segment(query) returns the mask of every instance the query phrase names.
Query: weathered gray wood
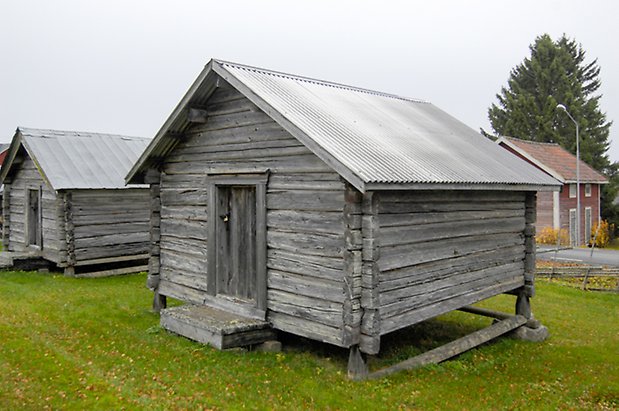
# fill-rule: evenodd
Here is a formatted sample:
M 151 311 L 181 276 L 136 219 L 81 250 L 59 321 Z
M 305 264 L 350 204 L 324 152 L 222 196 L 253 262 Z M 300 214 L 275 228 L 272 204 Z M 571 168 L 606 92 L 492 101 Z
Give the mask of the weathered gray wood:
M 211 116 L 206 123 L 193 127 L 193 132 L 202 132 L 219 130 L 242 126 L 253 125 L 268 123 L 272 123 L 274 121 L 268 116 L 260 111 L 242 111 L 240 112 L 230 113 L 223 115 L 215 116 Z
M 525 280 L 525 284 L 523 291 L 526 295 L 528 303 L 528 297 L 533 297 L 535 293 L 534 282 L 536 253 L 535 232 L 536 205 L 537 201 L 535 192 L 529 192 L 526 194 L 525 207 L 525 216 L 526 220 L 524 229 L 525 243 L 525 269 L 524 274 Z M 529 312 L 527 318 L 530 318 L 530 306 L 528 310 Z M 526 317 L 526 310 L 524 310 L 524 314 Z
M 269 313 L 268 319 L 274 328 L 280 330 L 312 339 L 342 347 L 342 329 L 339 327 L 333 327 L 307 320 L 302 318 L 291 316 L 287 314 L 274 311 Z
M 497 322 L 484 329 L 476 331 L 466 336 L 424 353 L 401 362 L 395 365 L 368 374 L 367 378 L 372 379 L 376 379 L 384 377 L 400 371 L 421 367 L 426 365 L 439 363 L 487 342 L 519 327 L 526 323 L 527 320 L 521 316 L 516 316 Z
M 184 253 L 179 251 L 174 251 L 167 249 L 163 249 L 160 254 L 160 263 L 167 266 L 174 267 L 181 272 L 185 271 L 185 270 L 196 273 L 203 273 L 206 283 L 206 277 L 207 261 L 206 257 L 200 258 L 193 254 Z
M 342 304 L 329 301 L 322 300 L 318 298 L 311 298 L 292 293 L 276 290 L 269 291 L 268 305 L 269 309 L 277 312 L 286 314 L 290 316 L 338 328 L 342 326 Z
M 260 216 L 256 209 L 256 266 L 269 270 L 268 277 L 269 321 L 295 333 L 342 345 L 344 285 L 343 278 L 345 242 L 342 214 L 344 205 L 343 184 L 338 175 L 267 116 L 261 114 L 245 99 L 232 94 L 212 107 L 207 103 L 207 110 L 212 113 L 206 124 L 191 126 L 162 166 L 161 187 L 161 274 L 160 293 L 196 303 L 216 304 L 219 296 L 206 294 L 206 280 L 201 265 L 214 263 L 218 248 L 212 242 L 215 235 L 211 230 L 219 213 L 213 205 L 217 203 L 216 191 L 208 189 L 210 175 L 223 176 L 250 172 L 263 173 L 270 169 L 272 181 L 263 187 L 263 201 L 269 208 L 270 215 L 264 214 L 264 247 L 259 246 Z M 171 264 L 181 263 L 164 258 L 167 251 L 193 261 L 176 267 Z M 256 205 L 260 204 L 260 185 L 256 185 Z M 318 323 L 322 311 L 330 325 Z M 213 178 L 219 186 L 235 184 Z M 179 254 L 186 244 L 188 253 Z M 217 101 L 219 90 L 211 96 Z M 207 259 L 199 250 L 207 250 Z M 259 249 L 265 250 L 260 258 Z M 310 310 L 302 310 L 304 304 Z
M 268 254 L 267 267 L 274 270 L 306 276 L 338 281 L 343 280 L 343 275 L 344 263 L 340 257 L 328 257 L 320 255 L 311 255 L 300 253 L 290 252 L 283 250 L 273 249 L 269 249 Z
M 274 122 L 235 127 L 223 130 L 209 131 L 199 131 L 189 130 L 186 134 L 188 138 L 184 143 L 173 150 L 180 154 L 193 153 L 195 149 L 200 150 L 210 146 L 219 146 L 217 147 L 230 146 L 234 147 L 237 144 L 244 144 L 253 142 L 268 141 L 295 141 L 291 138 L 290 134 Z
M 107 257 L 95 259 L 87 260 L 81 260 L 76 262 L 74 266 L 92 265 L 103 264 L 117 262 L 123 262 L 137 260 L 144 260 L 149 257 L 149 253 L 144 253 L 140 254 L 121 256 Z
M 257 308 L 266 312 L 268 307 L 267 300 L 267 221 L 266 186 L 268 181 L 269 175 L 267 174 L 265 179 L 261 180 L 256 186 L 255 242 L 255 268 L 256 272 L 255 283 L 255 296 Z
M 350 348 L 348 367 L 348 378 L 355 380 L 362 380 L 366 378 L 368 374 L 368 367 L 366 362 L 362 354 L 359 349 L 359 345 L 355 345 Z
M 207 259 L 207 252 L 206 248 L 207 244 L 206 238 L 196 239 L 185 237 L 186 238 L 180 237 L 181 233 L 176 233 L 179 235 L 173 235 L 168 232 L 159 242 L 155 243 L 160 245 L 160 251 L 165 249 L 174 252 L 190 254 L 187 258 Z
M 288 173 L 286 174 L 274 174 L 270 179 L 269 184 L 269 188 L 273 190 L 310 190 L 314 191 L 331 190 L 335 190 L 339 191 L 344 190 L 344 184 L 336 173 Z
M 122 268 L 110 269 L 95 271 L 89 271 L 84 273 L 76 274 L 75 273 L 75 277 L 84 278 L 95 278 L 104 277 L 134 273 L 143 272 L 148 270 L 148 265 L 139 265 L 135 266 L 127 267 Z
M 82 213 L 73 217 L 73 223 L 75 227 L 92 227 L 100 225 L 105 225 L 111 223 L 118 224 L 135 222 L 143 219 L 144 214 L 144 209 L 126 210 L 123 212 L 119 210 L 102 212 L 98 214 L 86 214 Z
M 269 190 L 267 194 L 267 199 L 269 210 L 288 210 L 293 209 L 297 211 L 341 211 L 344 205 L 344 195 L 343 191 L 320 191 L 316 192 L 304 190 Z
M 292 210 L 269 210 L 267 214 L 267 226 L 274 229 L 287 230 L 298 232 L 314 232 L 341 235 L 344 230 L 344 225 L 341 211 L 337 212 L 329 212 L 325 211 L 319 212 Z
M 341 283 L 334 281 L 330 281 L 281 272 L 274 270 L 269 270 L 268 275 L 268 288 L 291 292 L 300 295 L 324 299 L 330 301 L 341 303 L 344 301 L 345 294 Z
M 209 240 L 207 266 L 209 295 L 214 296 L 231 296 L 246 301 L 253 301 L 253 305 L 264 314 L 266 310 L 266 208 L 264 204 L 268 173 L 256 174 L 213 175 L 208 177 L 208 222 L 208 236 Z
M 481 235 L 416 244 L 414 248 L 409 245 L 385 247 L 381 247 L 381 258 L 379 263 L 381 270 L 386 271 L 432 261 L 437 261 L 484 251 L 494 250 L 498 244 L 505 246 L 512 246 L 523 245 L 524 241 L 522 235 L 513 233 Z
M 351 362 L 349 362 L 349 372 L 358 372 L 358 360 L 361 358 L 357 348 L 361 338 L 361 322 L 363 314 L 361 299 L 363 281 L 362 276 L 363 262 L 362 258 L 363 238 L 360 214 L 342 213 L 343 221 L 345 227 L 346 251 L 344 255 L 344 292 L 345 298 L 343 306 L 343 331 L 342 344 L 356 347 L 357 353 L 351 352 Z M 345 199 L 348 209 L 360 208 L 362 203 L 362 195 L 352 185 L 346 184 Z
M 429 281 L 413 284 L 409 286 L 382 292 L 381 297 L 382 306 L 386 307 L 395 302 L 405 299 L 409 300 L 413 299 L 420 301 L 433 294 L 428 293 L 448 292 L 466 284 L 470 285 L 474 281 L 493 278 L 492 279 L 498 281 L 505 275 L 516 272 L 521 272 L 522 268 L 522 261 L 516 261 L 508 264 L 494 265 L 472 271 L 465 271 L 461 272 L 453 271 L 447 275 L 440 277 L 430 277 Z
M 509 247 L 497 247 L 496 250 L 487 250 L 456 257 L 408 266 L 388 271 L 381 272 L 381 280 L 379 285 L 381 292 L 388 292 L 392 290 L 418 285 L 432 280 L 436 280 L 451 276 L 466 271 L 475 271 L 502 264 L 510 263 L 522 260 L 523 246 L 511 246 Z
M 381 192 L 381 204 L 384 205 L 390 203 L 444 203 L 457 203 L 462 201 L 469 202 L 472 200 L 475 202 L 503 202 L 524 204 L 525 197 L 525 193 L 516 191 L 479 191 L 459 190 L 455 191 L 451 190 L 423 191 L 418 191 L 408 190 L 406 191 L 385 191 Z
M 181 238 L 187 238 L 197 240 L 206 240 L 207 236 L 207 221 L 201 220 L 175 219 L 168 218 L 163 220 L 162 219 L 160 226 L 161 234 L 165 236 L 178 236 L 182 234 Z
M 524 291 L 524 290 L 517 295 L 516 304 L 516 314 L 521 315 L 528 319 L 532 319 L 532 315 L 529 297 Z
M 4 251 L 9 249 L 9 243 L 11 224 L 11 215 L 10 211 L 11 205 L 11 184 L 5 181 L 4 186 L 4 190 L 2 202 L 3 229 L 2 236 L 2 242 Z
M 272 229 L 267 232 L 267 240 L 269 248 L 271 248 L 312 255 L 332 257 L 342 257 L 345 245 L 343 235 L 337 235 L 322 233 L 312 233 L 308 232 L 302 233 L 282 231 Z
M 275 334 L 266 321 L 247 318 L 209 307 L 201 306 L 185 306 L 171 308 L 161 311 L 161 325 L 166 329 L 196 341 L 211 345 L 218 349 L 224 349 L 261 343 L 274 338 Z
M 190 107 L 188 110 L 187 114 L 187 118 L 189 122 L 194 123 L 206 123 L 208 118 L 208 114 L 207 110 L 198 108 L 194 108 Z
M 270 151 L 259 151 L 269 149 L 282 149 L 276 153 L 279 155 L 288 155 L 291 153 L 296 153 L 307 154 L 308 152 L 301 143 L 293 139 L 285 138 L 285 134 L 282 134 L 282 138 L 278 139 L 268 138 L 265 136 L 262 138 L 235 142 L 225 141 L 218 145 L 211 141 L 204 145 L 188 147 L 184 146 L 174 151 L 174 156 L 167 158 L 166 161 L 185 161 L 210 159 L 211 155 L 217 154 L 219 158 L 224 159 L 255 157 L 262 157 Z M 297 149 L 292 150 L 287 150 L 293 147 Z
M 66 243 L 67 263 L 69 267 L 74 267 L 77 261 L 75 254 L 75 250 L 73 214 L 72 193 L 68 192 L 64 194 L 63 198 L 64 204 L 64 217 L 65 233 Z
M 206 294 L 206 290 L 201 290 L 185 285 L 174 282 L 163 278 L 165 271 L 163 267 L 161 273 L 162 277 L 158 287 L 159 294 L 189 303 L 201 305 L 204 303 L 204 295 Z
M 362 255 L 362 283 L 360 303 L 363 311 L 360 330 L 361 332 L 359 349 L 363 352 L 369 354 L 376 354 L 380 351 L 381 318 L 382 314 L 379 310 L 381 306 L 381 298 L 378 288 L 380 269 L 378 265 L 380 257 L 379 240 L 383 241 L 379 231 L 379 210 L 380 206 L 379 195 L 372 192 L 363 194 L 362 205 Z
M 294 155 L 278 158 L 264 158 L 260 159 L 244 160 L 243 164 L 246 169 L 261 172 L 268 168 L 273 172 L 288 173 L 301 173 L 305 172 L 310 173 L 324 173 L 331 170 L 313 154 L 304 154 L 302 155 Z M 219 173 L 223 170 L 229 169 L 233 170 L 239 167 L 239 160 L 231 160 L 227 161 L 213 161 L 212 163 L 200 161 L 167 163 L 164 164 L 164 171 L 168 174 L 194 174 L 202 172 L 211 173 L 215 172 Z
M 404 292 L 394 292 L 387 295 L 382 295 L 384 304 L 381 307 L 381 314 L 385 317 L 391 317 L 434 302 L 446 300 L 475 289 L 505 282 L 510 282 L 518 277 L 522 272 L 522 262 L 518 262 L 501 266 L 488 268 L 486 269 L 452 276 L 442 280 L 426 284 L 410 289 L 404 289 Z
M 524 203 L 493 201 L 495 202 L 463 201 L 456 202 L 448 202 L 408 203 L 404 202 L 400 203 L 384 203 L 381 210 L 385 213 L 400 213 L 423 212 L 451 212 L 459 210 L 466 211 L 475 211 L 486 210 L 490 211 L 499 210 L 524 210 Z
M 8 242 L 7 249 L 22 249 L 26 247 L 37 247 L 46 253 L 43 257 L 52 256 L 54 262 L 59 262 L 65 259 L 53 251 L 62 249 L 64 238 L 59 231 L 58 208 L 56 193 L 48 187 L 45 181 L 32 160 L 26 155 L 23 161 L 16 165 L 15 173 L 4 196 L 7 207 L 7 212 L 9 220 L 6 233 Z M 30 189 L 34 192 L 39 205 L 38 212 L 29 219 L 26 211 L 28 206 Z M 29 242 L 28 233 L 29 228 L 35 231 L 30 233 L 31 237 Z M 31 224 L 27 224 L 30 219 Z
M 135 254 L 141 254 L 148 252 L 149 246 L 148 242 L 140 241 L 142 242 L 133 243 L 115 244 L 103 246 L 80 248 L 76 248 L 75 253 L 77 261 L 84 259 L 92 259 L 116 256 L 123 256 Z
M 216 257 L 217 261 L 218 292 L 226 295 L 244 298 L 255 299 L 254 293 L 255 289 L 255 217 L 256 211 L 255 188 L 237 187 L 218 187 L 219 197 L 217 227 L 216 239 L 218 252 Z
M 457 309 L 460 311 L 484 316 L 501 320 L 507 319 L 513 317 L 513 314 L 510 314 L 494 310 L 473 306 L 467 306 Z M 529 318 L 524 326 L 532 328 L 537 328 L 541 325 L 539 321 L 535 319 Z
M 120 223 L 112 222 L 108 224 L 85 226 L 74 226 L 73 232 L 76 239 L 95 237 L 99 236 L 112 235 L 119 233 L 144 233 L 149 231 L 150 225 L 148 221 L 142 221 L 136 222 L 124 222 Z
M 489 210 L 467 211 L 428 212 L 415 212 L 395 214 L 381 214 L 381 227 L 385 228 L 392 227 L 418 226 L 419 225 L 449 222 L 468 221 L 474 221 L 490 219 L 498 219 L 516 217 L 523 217 L 523 210 L 508 210 Z
M 169 268 L 165 265 L 160 266 L 160 281 L 169 281 L 179 286 L 188 287 L 200 292 L 200 295 L 206 294 L 207 288 L 206 280 L 204 272 L 198 272 L 192 271 L 186 268 L 179 269 Z M 203 304 L 206 297 L 202 296 L 198 301 L 199 303 Z M 209 295 L 208 297 L 213 297 Z
M 159 313 L 164 309 L 167 307 L 167 298 L 165 295 L 161 295 L 158 290 L 158 286 L 157 289 L 154 293 L 153 303 L 152 306 L 152 310 L 157 313 Z
M 149 234 L 147 230 L 143 230 L 142 232 L 138 232 L 118 233 L 106 235 L 100 235 L 92 237 L 80 238 L 75 238 L 75 248 L 80 249 L 105 246 L 112 246 L 121 244 L 138 243 L 144 243 L 144 245 L 148 244 L 149 238 Z
M 381 230 L 384 235 L 381 239 L 381 244 L 385 246 L 409 244 L 461 237 L 467 237 L 475 235 L 480 235 L 522 232 L 525 222 L 524 217 L 514 217 L 510 218 L 501 218 L 471 221 L 464 221 L 450 222 L 404 227 L 393 227 Z
M 199 221 L 207 221 L 207 209 L 206 205 L 198 206 L 171 206 L 162 206 L 160 212 L 161 218 L 168 219 L 183 219 Z
M 510 280 L 505 280 L 501 283 L 490 285 L 486 287 L 469 290 L 460 295 L 453 296 L 449 299 L 437 302 L 408 312 L 403 315 L 381 319 L 381 333 L 384 334 L 406 327 L 439 315 L 438 313 L 445 313 L 480 301 L 485 299 L 519 287 L 523 282 L 521 276 L 516 276 Z

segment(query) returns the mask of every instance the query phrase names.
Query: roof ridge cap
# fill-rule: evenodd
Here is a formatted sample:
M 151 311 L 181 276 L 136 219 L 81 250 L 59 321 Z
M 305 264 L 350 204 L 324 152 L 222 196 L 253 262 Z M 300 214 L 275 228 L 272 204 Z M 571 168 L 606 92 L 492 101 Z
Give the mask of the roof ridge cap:
M 561 147 L 559 143 L 551 142 L 541 142 L 513 137 L 504 136 L 506 139 L 516 141 L 521 141 L 525 143 L 541 145 L 557 146 Z
M 237 63 L 216 59 L 212 59 L 216 62 L 223 65 L 227 65 L 245 70 L 258 71 L 270 75 L 293 79 L 320 85 L 374 95 L 417 103 L 428 104 L 431 102 L 421 99 L 405 97 L 389 93 L 353 86 L 343 84 L 330 81 L 324 80 L 293 74 Z
M 54 129 L 48 129 L 24 127 L 19 126 L 16 130 L 22 134 L 25 134 L 31 137 L 40 137 L 44 138 L 55 137 L 74 137 L 89 138 L 95 136 L 109 137 L 125 139 L 148 140 L 152 140 L 146 137 L 125 135 L 119 134 L 87 131 L 62 130 Z M 30 133 L 37 133 L 35 134 L 28 134 Z

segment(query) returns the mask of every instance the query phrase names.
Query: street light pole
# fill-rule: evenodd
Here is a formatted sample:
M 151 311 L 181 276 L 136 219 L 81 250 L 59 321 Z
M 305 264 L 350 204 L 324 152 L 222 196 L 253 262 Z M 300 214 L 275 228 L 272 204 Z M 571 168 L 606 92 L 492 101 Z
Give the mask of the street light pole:
M 559 103 L 556 108 L 565 112 L 575 125 L 576 133 L 576 195 L 577 199 L 576 222 L 576 246 L 580 246 L 581 236 L 580 232 L 581 224 L 581 215 L 580 182 L 580 161 L 579 138 L 579 126 L 577 122 L 567 109 L 565 105 Z

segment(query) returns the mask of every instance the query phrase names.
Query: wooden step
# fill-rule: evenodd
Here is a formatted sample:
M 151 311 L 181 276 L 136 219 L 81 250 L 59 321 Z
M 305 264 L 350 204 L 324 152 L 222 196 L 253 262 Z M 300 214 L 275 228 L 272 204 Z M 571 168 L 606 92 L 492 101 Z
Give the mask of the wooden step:
M 225 349 L 257 344 L 276 338 L 275 332 L 266 321 L 244 317 L 206 306 L 192 305 L 181 306 L 168 308 L 161 311 L 161 326 L 167 330 L 198 342 L 208 344 L 218 349 Z

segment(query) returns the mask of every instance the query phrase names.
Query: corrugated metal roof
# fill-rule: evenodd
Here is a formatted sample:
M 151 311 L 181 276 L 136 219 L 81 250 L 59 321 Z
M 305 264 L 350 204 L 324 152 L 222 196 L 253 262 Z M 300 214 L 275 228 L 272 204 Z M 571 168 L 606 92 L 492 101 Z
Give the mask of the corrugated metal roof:
M 240 91 L 346 178 L 357 180 L 356 186 L 362 190 L 366 187 L 378 188 L 385 185 L 495 185 L 558 186 L 557 181 L 524 161 L 512 155 L 456 119 L 429 103 L 418 100 L 227 62 L 212 60 L 204 71 L 214 71 Z M 158 149 L 165 146 L 165 126 L 128 177 L 132 178 L 145 163 L 149 155 L 159 156 L 167 154 Z M 167 123 L 172 129 L 181 130 L 182 108 L 180 104 Z M 182 102 L 186 105 L 192 103 L 192 92 L 197 94 L 202 86 L 194 84 Z M 203 72 L 199 78 L 206 79 L 208 73 Z
M 125 188 L 124 177 L 128 171 L 149 143 L 150 139 L 109 134 L 24 128 L 17 129 L 15 138 L 19 137 L 21 143 L 37 165 L 54 190 L 69 189 L 116 189 Z
M 502 137 L 496 142 L 515 151 L 549 174 L 563 182 L 576 182 L 576 156 L 572 154 L 556 143 L 546 143 L 530 141 L 509 137 Z M 580 181 L 590 183 L 596 183 L 603 184 L 608 183 L 607 178 L 580 159 Z

